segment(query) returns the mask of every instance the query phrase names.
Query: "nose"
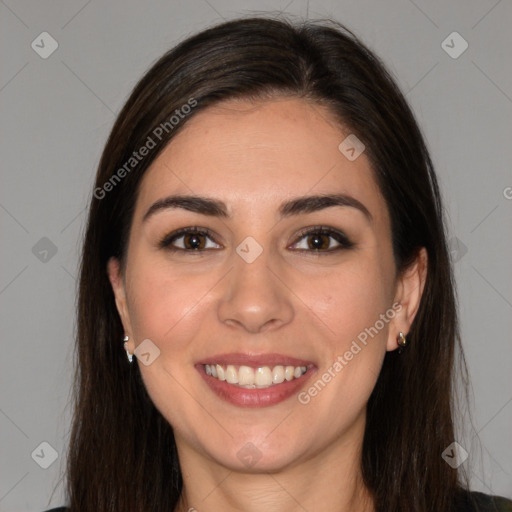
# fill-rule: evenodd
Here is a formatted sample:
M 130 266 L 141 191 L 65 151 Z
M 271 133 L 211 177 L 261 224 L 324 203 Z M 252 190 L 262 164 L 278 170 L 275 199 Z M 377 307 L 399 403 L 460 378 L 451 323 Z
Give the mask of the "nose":
M 285 277 L 277 265 L 270 266 L 267 252 L 265 251 L 252 263 L 247 262 L 237 254 L 233 254 L 233 267 L 224 280 L 222 294 L 218 304 L 218 316 L 220 321 L 229 326 L 234 326 L 252 333 L 258 333 L 279 328 L 287 324 L 293 319 L 294 309 L 291 301 L 292 293 L 286 286 Z

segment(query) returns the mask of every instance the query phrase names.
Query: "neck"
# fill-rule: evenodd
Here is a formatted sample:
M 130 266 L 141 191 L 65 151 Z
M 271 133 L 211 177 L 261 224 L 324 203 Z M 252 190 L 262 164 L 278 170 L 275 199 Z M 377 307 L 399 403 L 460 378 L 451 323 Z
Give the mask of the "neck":
M 238 472 L 227 468 L 205 458 L 183 443 L 182 439 L 177 438 L 178 448 L 184 483 L 180 502 L 174 512 L 205 512 L 224 510 L 250 512 L 273 511 L 286 512 L 308 511 L 323 512 L 375 512 L 374 504 L 370 493 L 364 484 L 361 473 L 361 459 L 362 437 L 356 440 L 342 441 L 328 445 L 325 449 L 291 466 L 274 471 L 259 473 Z

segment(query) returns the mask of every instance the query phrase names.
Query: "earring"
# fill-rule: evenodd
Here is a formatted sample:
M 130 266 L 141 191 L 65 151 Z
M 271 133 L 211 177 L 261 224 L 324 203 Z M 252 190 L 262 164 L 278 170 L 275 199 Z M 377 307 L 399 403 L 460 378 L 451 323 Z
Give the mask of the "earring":
M 129 362 L 132 363 L 133 359 L 133 356 L 129 351 L 127 347 L 127 343 L 125 343 L 129 340 L 129 336 L 125 335 L 124 340 L 124 348 L 126 351 L 127 357 Z
M 400 332 L 397 338 L 397 343 L 399 347 L 398 352 L 400 354 L 402 353 L 407 344 L 406 334 L 405 336 L 404 333 Z

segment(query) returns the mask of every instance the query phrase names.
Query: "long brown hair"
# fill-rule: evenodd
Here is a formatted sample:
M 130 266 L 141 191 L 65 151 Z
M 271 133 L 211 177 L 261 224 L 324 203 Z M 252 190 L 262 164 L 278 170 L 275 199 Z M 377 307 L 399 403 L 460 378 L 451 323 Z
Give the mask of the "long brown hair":
M 460 344 L 454 283 L 449 257 L 440 191 L 427 148 L 408 104 L 380 60 L 350 30 L 333 21 L 291 23 L 288 19 L 260 18 L 237 19 L 215 26 L 189 38 L 161 57 L 138 83 L 117 118 L 102 155 L 91 200 L 80 270 L 77 328 L 77 356 L 74 413 L 67 468 L 68 496 L 72 512 L 170 512 L 176 505 L 183 485 L 172 429 L 153 404 L 144 387 L 137 364 L 128 364 L 122 347 L 123 331 L 106 271 L 108 258 L 115 255 L 123 265 L 139 181 L 159 153 L 196 113 L 220 101 L 238 97 L 258 100 L 282 94 L 304 98 L 324 105 L 364 143 L 373 171 L 390 213 L 393 248 L 397 271 L 403 271 L 414 259 L 420 246 L 428 250 L 428 273 L 420 307 L 410 331 L 405 353 L 389 352 L 368 405 L 362 464 L 364 480 L 375 500 L 377 511 L 451 511 L 459 482 L 458 472 L 445 463 L 440 454 L 454 439 L 451 398 L 454 355 Z M 151 147 L 145 157 L 133 157 L 142 146 Z

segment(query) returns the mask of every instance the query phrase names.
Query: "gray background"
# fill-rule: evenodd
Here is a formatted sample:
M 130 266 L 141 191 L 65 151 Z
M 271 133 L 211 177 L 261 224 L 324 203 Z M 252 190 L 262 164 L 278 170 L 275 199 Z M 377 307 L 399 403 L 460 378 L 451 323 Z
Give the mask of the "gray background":
M 474 399 L 473 425 L 464 420 L 466 434 L 457 439 L 470 455 L 465 463 L 475 490 L 512 496 L 512 388 L 511 384 L 512 272 L 512 181 L 511 164 L 512 74 L 510 64 L 512 45 L 512 3 L 507 0 L 460 0 L 456 1 L 396 0 L 383 2 L 363 0 L 275 1 L 190 0 L 186 2 L 88 1 L 44 1 L 0 0 L 1 75 L 0 80 L 2 178 L 0 193 L 1 246 L 0 291 L 2 342 L 0 401 L 1 460 L 0 511 L 36 511 L 64 503 L 62 480 L 70 418 L 69 393 L 71 385 L 75 290 L 80 239 L 84 228 L 86 200 L 91 191 L 95 169 L 114 118 L 137 80 L 156 58 L 186 36 L 216 22 L 257 11 L 283 11 L 310 18 L 333 17 L 350 27 L 384 59 L 410 102 L 427 139 L 445 198 L 459 294 L 463 341 L 472 379 Z M 32 40 L 42 46 L 39 35 L 46 30 L 58 43 L 58 49 L 45 60 L 31 48 Z M 470 45 L 458 58 L 451 57 L 441 45 L 454 30 Z M 39 465 L 51 462 L 51 450 L 41 442 L 48 442 L 59 456 L 46 470 Z M 447 40 L 452 52 L 462 49 L 462 40 Z

